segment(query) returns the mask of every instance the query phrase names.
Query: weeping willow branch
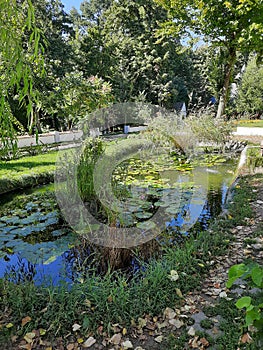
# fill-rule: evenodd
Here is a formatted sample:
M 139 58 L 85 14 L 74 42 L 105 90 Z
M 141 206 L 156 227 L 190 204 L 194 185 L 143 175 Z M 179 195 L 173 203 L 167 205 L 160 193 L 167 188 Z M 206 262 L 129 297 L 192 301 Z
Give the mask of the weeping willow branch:
M 13 115 L 9 101 L 10 97 L 15 91 L 18 96 L 20 104 L 26 106 L 28 119 L 31 115 L 33 110 L 33 103 L 36 103 L 37 97 L 34 91 L 33 77 L 34 71 L 44 72 L 43 57 L 42 59 L 43 48 L 40 43 L 41 33 L 36 24 L 33 6 L 31 0 L 26 0 L 18 2 L 15 0 L 0 0 L 0 96 L 0 139 L 2 148 L 16 147 L 16 135 L 19 125 L 19 123 Z

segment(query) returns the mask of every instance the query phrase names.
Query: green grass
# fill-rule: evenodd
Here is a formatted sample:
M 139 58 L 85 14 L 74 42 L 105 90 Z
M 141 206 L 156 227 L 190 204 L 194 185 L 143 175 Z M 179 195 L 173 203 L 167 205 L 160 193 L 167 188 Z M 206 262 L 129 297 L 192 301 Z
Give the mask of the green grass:
M 28 157 L 24 157 L 19 159 L 7 161 L 0 161 L 0 179 L 5 178 L 17 178 L 21 176 L 21 174 L 41 173 L 42 172 L 52 171 L 55 169 L 55 165 L 58 152 L 49 152 L 51 153 L 46 153 Z
M 16 160 L 6 161 L 0 161 L 0 193 L 6 193 L 6 192 L 20 188 L 32 187 L 38 184 L 41 184 L 49 182 L 53 180 L 53 176 L 56 166 L 56 160 L 58 152 L 49 152 L 51 153 L 46 153 L 28 157 L 24 157 Z
M 132 319 L 137 322 L 138 318 L 147 315 L 157 315 L 167 307 L 180 307 L 181 300 L 177 293 L 178 287 L 184 296 L 185 294 L 201 285 L 203 277 L 209 268 L 211 259 L 218 254 L 224 254 L 231 240 L 230 228 L 238 224 L 246 224 L 245 218 L 254 216 L 249 204 L 255 195 L 251 190 L 251 176 L 240 182 L 235 194 L 233 202 L 229 208 L 229 219 L 219 219 L 214 221 L 210 230 L 201 232 L 198 237 L 190 237 L 184 244 L 171 248 L 164 248 L 162 255 L 159 259 L 153 259 L 145 265 L 145 271 L 139 272 L 131 279 L 124 273 L 119 271 L 109 272 L 104 276 L 92 274 L 81 283 L 75 283 L 69 291 L 66 286 L 56 287 L 35 287 L 32 283 L 20 284 L 16 285 L 4 279 L 0 279 L 0 310 L 7 310 L 8 316 L 0 329 L 0 343 L 9 345 L 12 334 L 21 337 L 26 333 L 41 328 L 46 330 L 45 339 L 53 340 L 57 337 L 72 333 L 72 324 L 77 323 L 82 326 L 80 332 L 83 337 L 92 334 L 98 338 L 97 330 L 99 326 L 103 324 L 103 330 L 108 334 L 112 334 L 112 325 L 118 323 L 128 329 Z M 233 349 L 237 344 L 236 334 L 241 334 L 238 326 L 234 336 L 229 337 L 232 345 L 223 349 Z M 179 278 L 176 282 L 169 280 L 170 270 L 177 270 Z M 21 321 L 24 316 L 30 316 L 33 320 L 21 328 Z M 5 327 L 9 323 L 13 323 L 10 328 Z
M 252 147 L 254 148 L 249 148 L 247 152 L 247 165 L 252 171 L 256 168 L 259 167 L 263 167 L 263 157 L 261 154 L 261 152 L 260 147 Z
M 241 120 L 243 119 L 240 120 L 234 123 L 239 127 L 263 127 L 263 120 Z

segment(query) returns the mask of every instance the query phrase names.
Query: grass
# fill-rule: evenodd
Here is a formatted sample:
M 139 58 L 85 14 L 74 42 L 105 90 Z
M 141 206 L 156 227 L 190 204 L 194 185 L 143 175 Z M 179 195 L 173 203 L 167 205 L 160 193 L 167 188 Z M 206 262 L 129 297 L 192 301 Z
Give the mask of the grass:
M 235 122 L 236 126 L 241 127 L 263 127 L 263 120 L 248 120 L 243 119 L 239 120 Z
M 254 148 L 249 148 L 247 152 L 247 165 L 253 172 L 255 168 L 259 167 L 263 167 L 263 157 L 261 154 L 261 152 L 260 147 L 252 147 Z
M 224 253 L 233 238 L 229 229 L 238 224 L 246 224 L 245 218 L 254 216 L 249 204 L 255 194 L 251 191 L 250 176 L 240 182 L 235 194 L 233 202 L 229 208 L 229 218 L 215 220 L 210 229 L 200 233 L 198 237 L 190 237 L 184 244 L 171 248 L 164 248 L 161 259 L 153 259 L 145 265 L 145 269 L 135 274 L 132 279 L 128 279 L 127 275 L 120 271 L 108 272 L 105 276 L 91 275 L 81 283 L 75 283 L 70 290 L 66 285 L 58 287 L 36 287 L 31 283 L 20 284 L 16 285 L 5 279 L 0 279 L 0 310 L 6 310 L 0 321 L 0 343 L 11 346 L 11 335 L 17 335 L 21 338 L 26 333 L 36 329 L 44 329 L 46 334 L 43 338 L 53 341 L 56 337 L 72 333 L 72 325 L 76 323 L 82 326 L 79 333 L 83 336 L 93 335 L 98 338 L 98 327 L 102 326 L 106 335 L 112 334 L 112 325 L 117 323 L 124 327 L 129 328 L 131 321 L 137 322 L 139 317 L 147 315 L 157 315 L 166 307 L 180 306 L 181 300 L 177 293 L 178 287 L 184 295 L 201 284 L 203 276 L 209 268 L 212 257 Z M 176 282 L 169 280 L 170 270 L 177 270 L 179 278 Z M 237 328 L 235 335 L 231 336 L 231 344 L 237 344 L 237 336 L 241 331 Z M 24 326 L 21 326 L 21 320 L 26 316 L 30 316 L 32 320 Z M 235 347 L 224 347 L 229 350 Z
M 53 176 L 56 166 L 56 160 L 58 152 L 49 152 L 51 153 L 46 153 L 28 157 L 24 157 L 16 160 L 6 161 L 0 161 L 0 193 L 5 193 L 15 189 L 20 188 L 32 187 L 38 184 L 41 184 L 49 182 L 53 180 Z
M 0 161 L 0 178 L 11 177 L 20 177 L 21 173 L 26 174 L 31 174 L 32 172 L 37 173 L 49 171 L 55 169 L 55 165 L 58 152 L 49 152 L 51 153 L 46 153 L 28 157 L 24 157 L 19 159 L 7 161 Z

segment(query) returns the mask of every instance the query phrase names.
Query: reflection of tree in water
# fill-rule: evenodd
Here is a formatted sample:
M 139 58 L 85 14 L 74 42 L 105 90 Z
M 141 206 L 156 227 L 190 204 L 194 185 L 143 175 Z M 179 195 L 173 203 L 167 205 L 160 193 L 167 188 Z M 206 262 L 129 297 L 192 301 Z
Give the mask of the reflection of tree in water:
M 213 189 L 209 191 L 207 197 L 207 201 L 211 217 L 215 217 L 219 215 L 220 214 L 222 210 L 223 200 L 223 196 L 222 189 L 220 188 L 216 189 Z
M 5 278 L 14 283 L 19 284 L 17 283 L 22 283 L 30 281 L 31 282 L 34 278 L 36 274 L 36 270 L 35 265 L 30 262 L 27 260 L 18 256 L 17 257 L 17 261 L 16 263 L 6 267 Z

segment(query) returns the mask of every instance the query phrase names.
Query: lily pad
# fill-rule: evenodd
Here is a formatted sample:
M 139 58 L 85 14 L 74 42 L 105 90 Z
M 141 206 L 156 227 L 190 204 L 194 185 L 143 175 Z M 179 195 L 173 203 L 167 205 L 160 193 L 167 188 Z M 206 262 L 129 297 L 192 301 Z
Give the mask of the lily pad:
M 136 226 L 141 229 L 145 230 L 149 230 L 155 228 L 156 226 L 157 225 L 153 222 L 151 221 L 147 221 L 138 223 L 137 224 Z
M 135 212 L 135 216 L 140 219 L 148 219 L 148 218 L 152 217 L 153 214 L 149 212 L 137 212 L 136 214 Z

